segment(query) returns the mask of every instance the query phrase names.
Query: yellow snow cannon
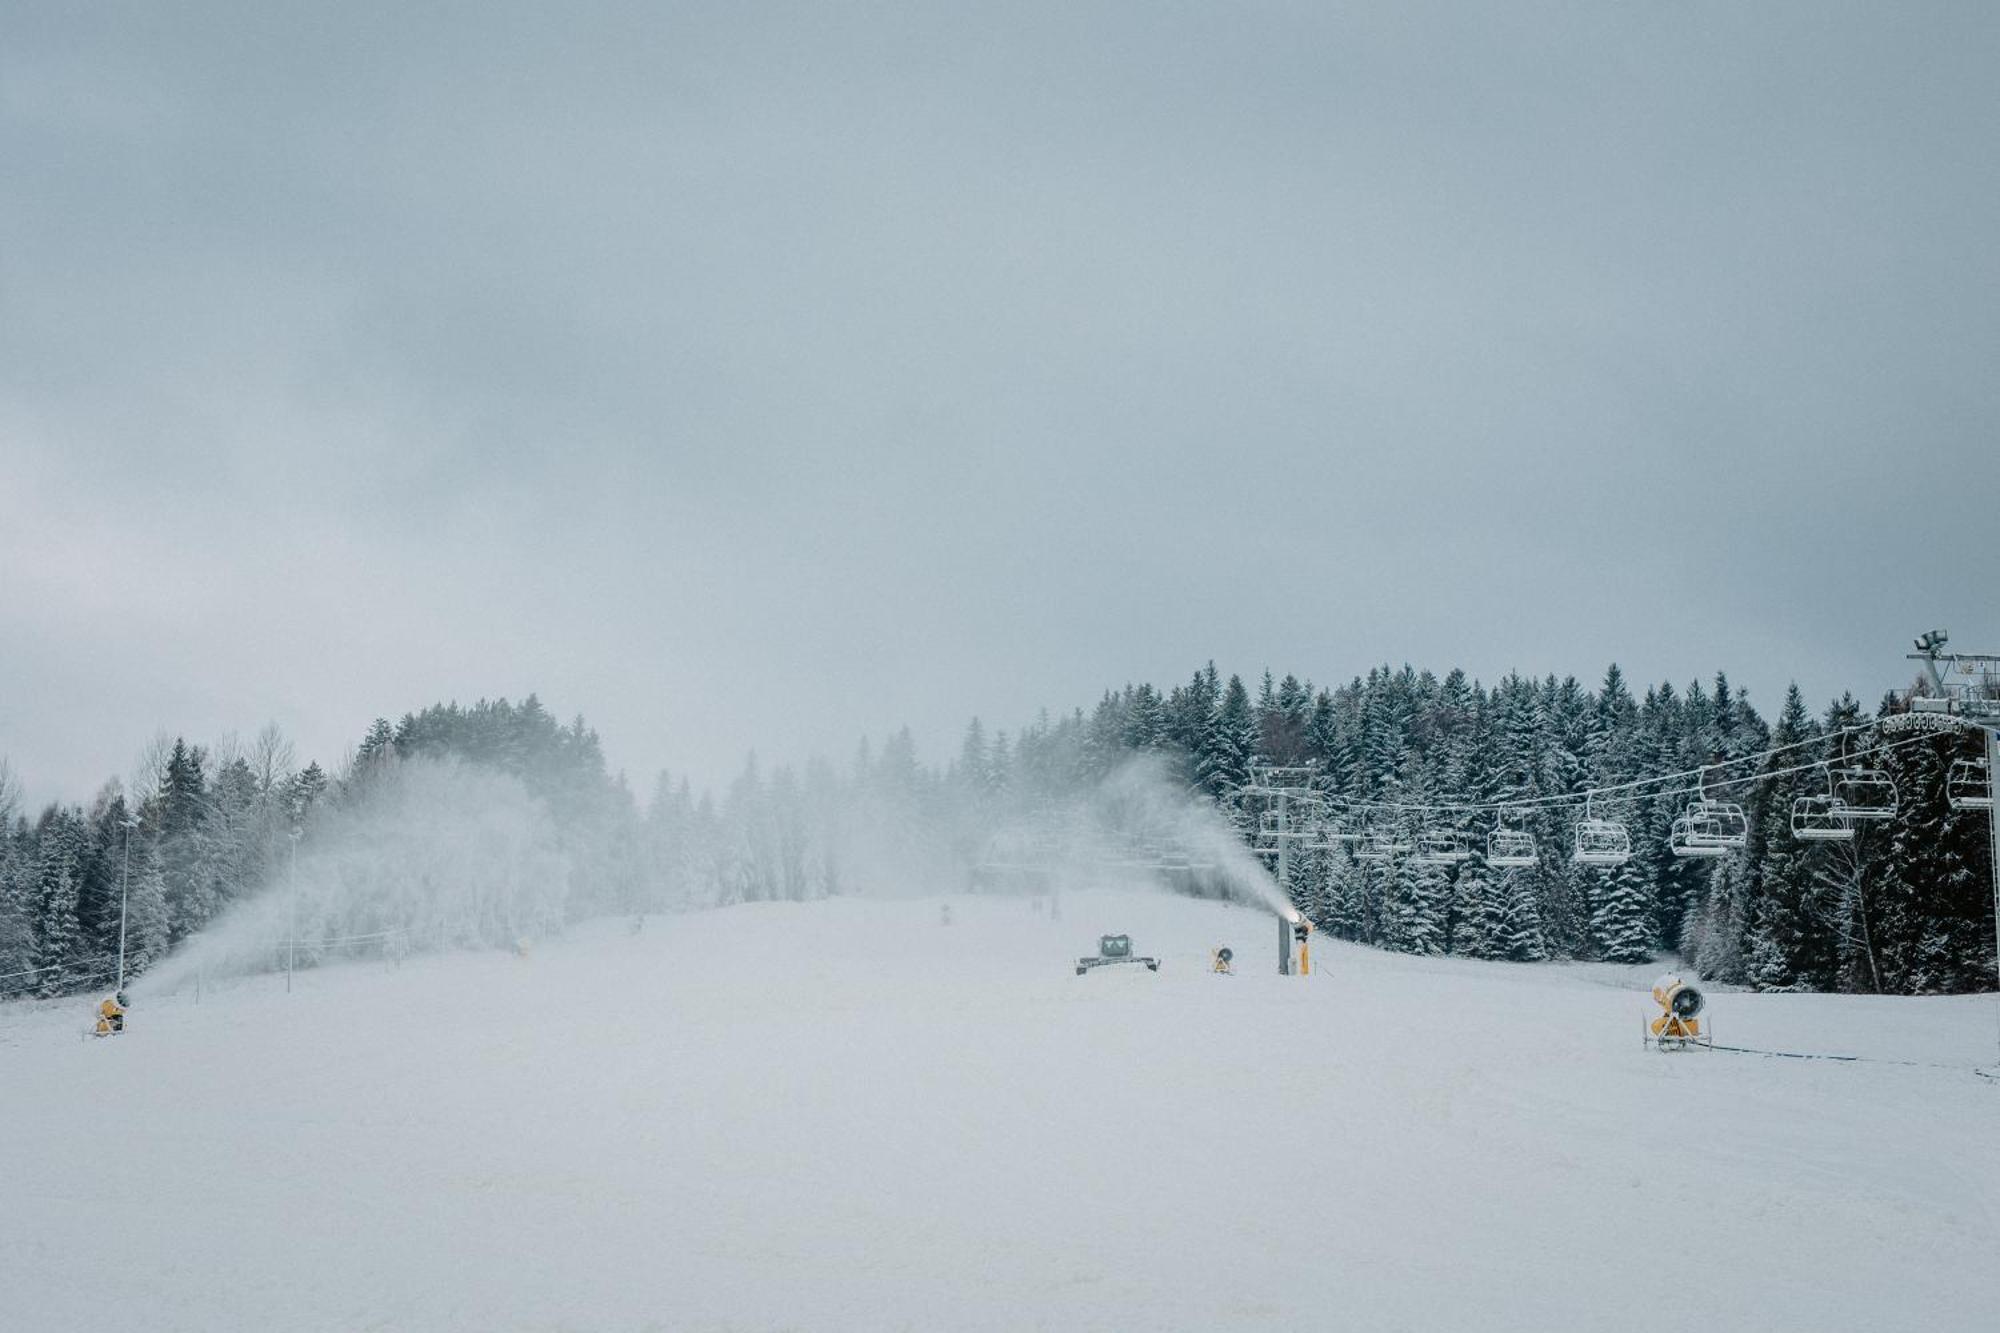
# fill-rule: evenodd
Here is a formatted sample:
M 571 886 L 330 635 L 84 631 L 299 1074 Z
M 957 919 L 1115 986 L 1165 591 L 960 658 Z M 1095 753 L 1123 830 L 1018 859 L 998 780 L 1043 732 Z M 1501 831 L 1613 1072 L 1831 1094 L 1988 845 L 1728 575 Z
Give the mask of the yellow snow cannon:
M 1652 1019 L 1647 1027 L 1646 1044 L 1662 1051 L 1707 1047 L 1712 1044 L 1712 1035 L 1704 1035 L 1699 1015 L 1706 1004 L 1703 994 L 1676 974 L 1667 974 L 1658 979 L 1652 987 L 1651 996 L 1661 1009 L 1660 1015 Z
M 122 1033 L 125 1025 L 126 1005 L 126 995 L 120 991 L 102 1001 L 97 1008 L 97 1015 L 92 1031 L 95 1036 L 103 1037 Z
M 1233 973 L 1233 950 L 1227 946 L 1220 946 L 1212 951 L 1212 971 L 1216 973 L 1227 974 Z

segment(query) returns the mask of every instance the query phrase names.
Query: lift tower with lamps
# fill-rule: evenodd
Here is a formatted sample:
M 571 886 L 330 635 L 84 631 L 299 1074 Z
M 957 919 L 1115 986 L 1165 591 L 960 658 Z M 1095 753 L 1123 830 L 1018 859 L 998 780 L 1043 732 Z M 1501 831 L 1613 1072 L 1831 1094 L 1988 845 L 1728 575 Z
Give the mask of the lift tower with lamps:
M 1316 784 L 1320 772 L 1316 765 L 1288 766 L 1252 764 L 1247 784 L 1238 789 L 1239 798 L 1258 806 L 1257 854 L 1275 858 L 1279 890 L 1292 910 L 1291 918 L 1280 917 L 1278 969 L 1281 976 L 1294 974 L 1293 944 L 1295 928 L 1305 921 L 1296 906 L 1292 891 L 1291 870 L 1294 845 L 1307 842 L 1313 835 L 1309 815 L 1321 800 Z M 1307 965 L 1302 962 L 1296 972 L 1304 976 Z
M 1911 659 L 1921 663 L 1931 691 L 1927 694 L 1912 690 L 1908 701 L 1913 712 L 1946 714 L 1982 731 L 1984 742 L 1990 868 L 1995 916 L 1996 975 L 2000 975 L 2000 813 L 1992 799 L 2000 769 L 2000 654 L 1965 654 L 1944 652 L 1949 635 L 1941 628 L 1918 636 Z

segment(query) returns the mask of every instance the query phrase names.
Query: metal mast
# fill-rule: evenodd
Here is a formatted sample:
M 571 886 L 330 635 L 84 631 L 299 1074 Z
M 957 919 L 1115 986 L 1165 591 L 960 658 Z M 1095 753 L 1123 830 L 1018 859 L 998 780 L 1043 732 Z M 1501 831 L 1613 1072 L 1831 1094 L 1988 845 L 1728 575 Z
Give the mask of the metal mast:
M 1239 791 L 1239 797 L 1258 806 L 1257 854 L 1275 858 L 1277 882 L 1285 901 L 1297 910 L 1292 888 L 1292 858 L 1294 845 L 1312 838 L 1310 814 L 1320 803 L 1317 765 L 1286 766 L 1254 764 L 1249 768 L 1249 781 Z M 1279 974 L 1293 974 L 1293 921 L 1280 918 Z
M 1949 635 L 1942 629 L 1921 634 L 1915 641 L 1916 652 L 1908 656 L 1922 664 L 1932 690 L 1928 696 L 1912 691 L 1909 700 L 1912 712 L 1948 714 L 1982 730 L 1989 798 L 1987 807 L 1990 869 L 1995 920 L 1996 978 L 2000 980 L 2000 810 L 1990 798 L 2000 783 L 2000 654 L 1964 654 L 1943 652 Z

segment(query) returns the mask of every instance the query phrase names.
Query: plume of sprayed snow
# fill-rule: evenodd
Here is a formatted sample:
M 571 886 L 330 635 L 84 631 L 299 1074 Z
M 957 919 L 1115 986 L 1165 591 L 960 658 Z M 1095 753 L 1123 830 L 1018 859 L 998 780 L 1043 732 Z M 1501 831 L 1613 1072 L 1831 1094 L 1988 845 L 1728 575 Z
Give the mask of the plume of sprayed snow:
M 1095 785 L 1004 825 L 985 828 L 970 859 L 975 884 L 983 873 L 991 883 L 1066 891 L 1093 888 L 1169 888 L 1261 906 L 1291 920 L 1297 915 L 1268 870 L 1246 846 L 1231 821 L 1201 794 L 1187 790 L 1158 756 L 1139 756 L 1119 766 Z
M 1213 867 L 1207 875 L 1231 899 L 1262 905 L 1291 920 L 1298 913 L 1263 862 L 1247 847 L 1235 826 L 1205 797 L 1188 791 L 1169 774 L 1166 763 L 1154 756 L 1141 756 L 1115 770 L 1104 782 L 1102 792 L 1143 823 L 1141 827 L 1155 829 L 1168 845 L 1179 845 L 1194 863 Z
M 310 834 L 297 848 L 296 869 L 284 858 L 263 890 L 245 898 L 133 984 L 135 995 L 172 993 L 197 975 L 226 976 L 284 967 L 288 941 L 295 940 L 300 961 L 443 947 L 502 946 L 561 927 L 567 895 L 568 867 L 546 808 L 511 775 L 449 759 L 418 757 L 386 762 L 342 798 L 315 811 Z
M 559 829 L 545 805 L 511 775 L 453 758 L 386 758 L 316 809 L 293 866 L 281 855 L 270 879 L 134 983 L 135 994 L 171 994 L 199 976 L 220 977 L 283 969 L 291 941 L 301 963 L 457 947 L 503 947 L 560 929 L 570 905 L 573 875 L 599 879 L 617 866 L 588 854 L 592 831 Z M 1158 757 L 1140 756 L 1083 789 L 1023 807 L 986 796 L 949 807 L 894 788 L 861 789 L 815 811 L 779 803 L 740 813 L 723 845 L 681 850 L 708 867 L 709 883 L 686 904 L 841 893 L 874 897 L 929 896 L 975 888 L 1065 892 L 1095 888 L 1175 890 L 1258 905 L 1291 920 L 1297 912 L 1221 810 L 1179 782 Z M 649 862 L 633 904 L 660 901 L 659 882 L 677 859 L 668 855 Z M 1021 875 L 981 879 L 998 864 Z

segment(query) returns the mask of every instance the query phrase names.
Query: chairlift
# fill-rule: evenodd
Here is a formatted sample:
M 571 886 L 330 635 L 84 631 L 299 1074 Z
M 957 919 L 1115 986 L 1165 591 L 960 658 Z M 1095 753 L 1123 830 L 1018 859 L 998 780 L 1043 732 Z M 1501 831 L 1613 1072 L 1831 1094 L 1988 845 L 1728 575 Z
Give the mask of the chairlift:
M 1379 828 L 1372 828 L 1357 841 L 1353 853 L 1356 860 L 1365 861 L 1383 861 L 1412 851 L 1413 847 L 1406 835 Z
M 1587 795 L 1585 816 L 1576 824 L 1572 860 L 1577 864 L 1614 866 L 1625 864 L 1631 857 L 1631 843 L 1628 830 L 1623 822 L 1595 818 L 1592 813 L 1592 803 Z
M 1387 839 L 1380 834 L 1371 834 L 1358 841 L 1351 852 L 1353 858 L 1358 861 L 1371 862 L 1388 860 L 1392 855 L 1387 843 Z
M 1306 811 L 1283 812 L 1268 810 L 1261 814 L 1259 824 L 1259 836 L 1269 839 L 1297 839 L 1305 837 L 1311 820 Z
M 1846 817 L 1851 820 L 1888 820 L 1894 818 L 1899 808 L 1899 793 L 1895 781 L 1886 772 L 1858 767 L 1836 771 L 1831 779 L 1831 796 L 1845 807 Z
M 1716 856 L 1747 846 L 1748 820 L 1743 807 L 1739 803 L 1710 799 L 1705 794 L 1705 774 L 1698 774 L 1697 796 L 1675 821 L 1670 832 L 1671 847 L 1675 855 L 1687 857 L 1705 857 Z
M 1464 832 L 1453 830 L 1425 830 L 1418 835 L 1416 860 L 1424 864 L 1445 865 L 1457 864 L 1466 860 L 1471 856 L 1470 840 Z
M 1487 843 L 1486 862 L 1490 867 L 1501 868 L 1529 867 L 1538 863 L 1538 853 L 1533 835 L 1525 830 L 1505 827 L 1504 819 L 1489 836 Z
M 1697 808 L 1701 802 L 1691 803 L 1686 812 L 1675 819 L 1670 830 L 1670 849 L 1673 855 L 1684 858 L 1720 858 L 1730 850 L 1726 838 L 1726 830 L 1720 820 Z
M 1993 806 L 1993 786 L 1986 759 L 1955 759 L 1947 775 L 1947 797 L 1949 805 L 1955 810 L 1991 810 Z
M 1855 835 L 1852 811 L 1835 795 L 1812 795 L 1798 798 L 1792 802 L 1790 820 L 1791 834 L 1796 839 L 1807 841 L 1850 841 Z

